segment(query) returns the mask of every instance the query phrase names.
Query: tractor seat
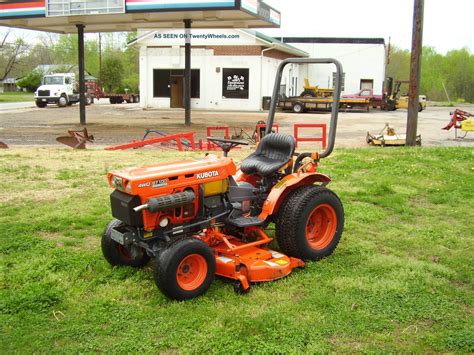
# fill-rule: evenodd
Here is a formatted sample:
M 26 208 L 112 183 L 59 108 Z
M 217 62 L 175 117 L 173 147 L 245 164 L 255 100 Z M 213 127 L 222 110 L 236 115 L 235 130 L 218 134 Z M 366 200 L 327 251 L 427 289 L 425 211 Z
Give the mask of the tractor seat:
M 265 177 L 269 176 L 275 173 L 289 162 L 293 155 L 295 148 L 295 139 L 289 135 L 272 133 L 267 135 L 263 138 L 258 146 L 256 151 L 246 158 L 242 163 L 240 168 L 242 172 L 248 175 L 256 174 Z

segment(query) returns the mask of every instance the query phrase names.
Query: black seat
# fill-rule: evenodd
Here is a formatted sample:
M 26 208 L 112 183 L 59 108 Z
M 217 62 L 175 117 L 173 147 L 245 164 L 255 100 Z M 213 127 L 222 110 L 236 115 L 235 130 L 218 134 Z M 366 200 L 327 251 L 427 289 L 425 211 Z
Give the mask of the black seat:
M 240 168 L 242 172 L 248 175 L 256 174 L 265 177 L 269 176 L 275 173 L 289 162 L 293 155 L 295 148 L 295 140 L 292 136 L 283 134 L 269 134 L 262 139 L 256 151 L 246 158 L 242 163 Z

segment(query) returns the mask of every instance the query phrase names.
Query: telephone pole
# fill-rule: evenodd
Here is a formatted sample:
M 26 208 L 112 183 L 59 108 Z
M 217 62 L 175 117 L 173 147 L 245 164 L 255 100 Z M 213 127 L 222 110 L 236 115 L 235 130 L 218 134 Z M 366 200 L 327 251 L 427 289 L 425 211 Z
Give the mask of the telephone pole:
M 424 7 L 424 0 L 414 0 L 413 34 L 412 38 L 411 61 L 410 70 L 409 97 L 407 119 L 406 142 L 406 146 L 416 146 L 419 101 L 419 91 L 421 68 L 422 46 Z

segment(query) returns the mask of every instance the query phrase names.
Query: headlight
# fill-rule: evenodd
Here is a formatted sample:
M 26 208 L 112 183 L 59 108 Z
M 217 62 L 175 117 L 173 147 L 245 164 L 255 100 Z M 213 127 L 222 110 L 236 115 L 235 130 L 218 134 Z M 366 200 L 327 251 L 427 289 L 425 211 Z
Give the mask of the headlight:
M 123 190 L 122 178 L 121 178 L 117 176 L 113 176 L 111 179 L 111 182 L 112 186 L 120 190 Z

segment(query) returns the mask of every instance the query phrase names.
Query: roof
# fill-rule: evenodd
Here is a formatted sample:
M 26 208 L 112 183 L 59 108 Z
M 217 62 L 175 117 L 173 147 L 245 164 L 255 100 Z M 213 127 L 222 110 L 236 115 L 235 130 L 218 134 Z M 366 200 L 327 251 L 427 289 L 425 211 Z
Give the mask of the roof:
M 279 51 L 300 57 L 307 57 L 310 55 L 308 53 L 302 50 L 288 44 L 284 43 L 277 39 L 266 35 L 260 32 L 252 30 L 242 30 L 236 29 L 232 31 L 240 32 L 254 39 L 264 46 L 268 48 L 272 48 Z M 145 41 L 153 36 L 162 30 L 156 29 L 155 30 L 147 32 L 131 41 L 127 44 L 130 46 L 136 45 L 143 41 Z M 241 43 L 237 44 L 232 44 L 228 41 L 224 42 L 212 43 L 205 43 L 210 47 L 218 45 L 246 45 Z M 169 46 L 171 42 L 164 42 L 162 46 Z M 183 42 L 182 45 L 184 45 L 184 40 L 181 39 L 177 41 Z M 197 42 L 199 46 L 203 43 Z M 211 30 L 207 32 L 211 32 Z
M 6 84 L 15 84 L 17 80 L 16 78 L 6 78 L 4 79 L 2 80 L 4 81 L 0 81 L 1 83 Z
M 62 72 L 70 72 L 77 71 L 79 67 L 75 64 L 44 64 L 36 66 L 33 70 L 34 71 L 38 71 L 44 74 L 48 74 L 56 72 L 57 72 L 59 68 Z
M 76 25 L 85 25 L 85 32 L 103 32 L 132 31 L 141 28 L 178 28 L 183 27 L 183 21 L 187 19 L 192 20 L 192 28 L 249 28 L 280 27 L 281 13 L 260 0 L 118 0 L 110 3 L 106 0 L 89 1 L 85 0 L 71 0 L 70 6 L 63 7 L 59 2 L 54 3 L 49 0 L 7 0 L 0 2 L 0 26 L 4 26 L 60 33 L 77 33 Z
M 284 52 L 297 55 L 301 57 L 309 57 L 309 53 L 306 52 L 293 46 L 287 44 L 273 37 L 269 36 L 257 31 L 254 31 L 254 35 L 259 39 L 265 42 L 269 43 L 277 49 Z
M 385 38 L 361 38 L 339 37 L 283 37 L 281 42 L 288 43 L 308 43 L 331 44 L 381 44 L 385 45 Z

